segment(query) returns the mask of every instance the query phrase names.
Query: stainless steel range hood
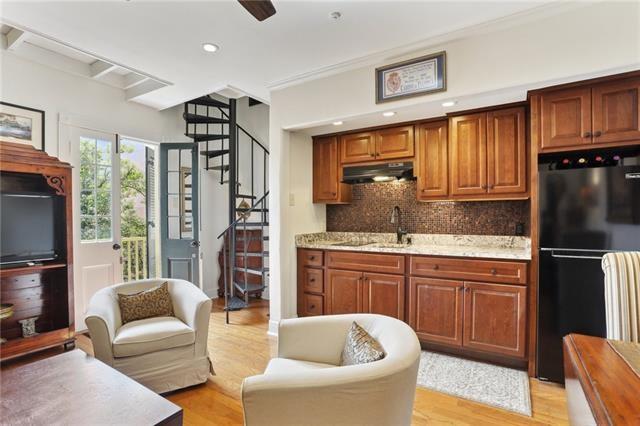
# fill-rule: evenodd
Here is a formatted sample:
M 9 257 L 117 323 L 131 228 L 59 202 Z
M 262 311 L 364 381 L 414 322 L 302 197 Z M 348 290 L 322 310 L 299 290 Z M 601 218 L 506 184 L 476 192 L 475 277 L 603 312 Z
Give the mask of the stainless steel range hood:
M 357 183 L 380 182 L 384 182 L 396 180 L 410 180 L 415 179 L 413 175 L 413 162 L 409 161 L 403 162 L 393 162 L 370 165 L 348 166 L 343 167 L 343 183 L 353 184 Z

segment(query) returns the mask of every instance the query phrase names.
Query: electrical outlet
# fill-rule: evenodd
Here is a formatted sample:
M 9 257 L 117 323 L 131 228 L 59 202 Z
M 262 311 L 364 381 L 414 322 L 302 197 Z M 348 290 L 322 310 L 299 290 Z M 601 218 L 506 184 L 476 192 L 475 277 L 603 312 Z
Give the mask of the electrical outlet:
M 518 236 L 524 236 L 525 231 L 524 228 L 525 227 L 524 223 L 520 222 L 515 224 L 515 235 Z

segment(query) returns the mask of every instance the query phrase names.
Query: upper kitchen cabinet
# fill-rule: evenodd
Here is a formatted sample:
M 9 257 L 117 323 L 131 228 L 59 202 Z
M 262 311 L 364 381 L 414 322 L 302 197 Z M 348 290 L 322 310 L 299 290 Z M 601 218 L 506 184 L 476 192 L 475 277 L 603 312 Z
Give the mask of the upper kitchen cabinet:
M 528 197 L 526 166 L 527 155 L 525 123 L 525 107 L 519 106 L 459 116 L 455 116 L 450 119 L 449 160 L 449 170 L 450 194 L 452 199 L 465 200 L 520 199 Z
M 571 88 L 569 89 L 556 91 L 543 94 L 541 98 L 541 121 L 542 125 L 541 150 L 552 148 L 585 145 L 591 144 L 591 93 L 590 88 Z
M 542 89 L 532 92 L 530 97 L 531 109 L 532 137 L 541 152 L 555 152 L 635 144 L 640 143 L 640 77 L 637 73 L 632 76 L 628 75 L 616 78 L 604 78 L 573 84 L 567 87 Z
M 598 84 L 592 88 L 593 127 L 593 143 L 610 143 L 630 141 L 640 141 L 640 110 L 639 106 L 640 78 Z
M 397 127 L 381 130 L 376 132 L 376 139 L 375 148 L 376 160 L 383 160 L 414 157 L 414 127 L 410 125 L 408 126 Z
M 447 130 L 448 124 L 445 119 L 444 121 L 426 123 L 418 126 L 416 130 L 417 135 L 415 170 L 415 174 L 417 178 L 417 198 L 421 201 L 426 201 L 434 199 L 439 200 L 448 197 L 448 141 Z
M 479 113 L 450 118 L 450 168 L 451 196 L 458 196 L 481 195 L 487 193 L 487 180 L 486 125 L 487 113 Z
M 375 131 L 341 135 L 340 141 L 341 164 L 345 164 L 387 160 L 394 159 L 409 158 L 414 156 L 414 129 L 412 125 L 389 128 Z
M 375 132 L 361 132 L 363 133 L 348 134 L 340 137 L 340 162 L 343 164 L 371 161 L 375 160 L 376 153 L 375 142 L 376 136 Z
M 487 117 L 487 188 L 488 194 L 519 194 L 526 193 L 527 188 L 526 181 L 527 154 L 526 150 L 525 107 L 518 107 L 488 112 Z
M 351 198 L 351 187 L 341 182 L 341 174 L 342 170 L 339 164 L 339 160 L 338 141 L 337 137 L 325 137 L 313 139 L 313 203 L 337 204 L 350 202 Z

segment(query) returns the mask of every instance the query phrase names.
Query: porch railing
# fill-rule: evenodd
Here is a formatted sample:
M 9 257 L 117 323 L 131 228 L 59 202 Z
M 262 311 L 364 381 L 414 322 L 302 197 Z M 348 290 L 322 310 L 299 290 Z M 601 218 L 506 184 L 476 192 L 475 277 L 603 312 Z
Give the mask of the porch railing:
M 125 282 L 135 280 L 144 279 L 148 277 L 147 258 L 147 248 L 146 237 L 127 237 L 122 239 L 122 250 L 123 262 L 122 266 L 123 270 L 123 278 Z

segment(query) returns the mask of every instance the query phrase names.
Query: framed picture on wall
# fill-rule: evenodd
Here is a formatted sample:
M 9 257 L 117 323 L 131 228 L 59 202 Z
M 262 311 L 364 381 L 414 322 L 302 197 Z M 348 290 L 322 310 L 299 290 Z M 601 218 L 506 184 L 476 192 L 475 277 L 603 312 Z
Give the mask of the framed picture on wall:
M 18 143 L 31 145 L 40 150 L 44 151 L 45 145 L 44 125 L 45 115 L 44 111 L 0 101 L 0 141 Z
M 384 66 L 375 70 L 376 80 L 376 103 L 380 103 L 442 91 L 446 91 L 446 53 L 442 51 L 434 54 Z

